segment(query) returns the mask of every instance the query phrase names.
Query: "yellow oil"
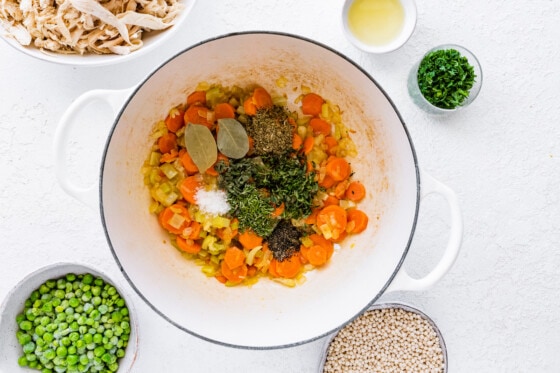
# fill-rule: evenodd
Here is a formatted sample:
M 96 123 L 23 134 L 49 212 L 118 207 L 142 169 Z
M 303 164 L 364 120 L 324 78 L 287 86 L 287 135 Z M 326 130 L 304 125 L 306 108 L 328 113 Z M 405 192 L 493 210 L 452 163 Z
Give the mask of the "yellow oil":
M 349 8 L 348 15 L 348 22 L 349 28 L 356 38 L 366 44 L 378 46 L 388 44 L 398 36 L 403 28 L 404 20 L 404 10 L 400 0 L 355 0 Z

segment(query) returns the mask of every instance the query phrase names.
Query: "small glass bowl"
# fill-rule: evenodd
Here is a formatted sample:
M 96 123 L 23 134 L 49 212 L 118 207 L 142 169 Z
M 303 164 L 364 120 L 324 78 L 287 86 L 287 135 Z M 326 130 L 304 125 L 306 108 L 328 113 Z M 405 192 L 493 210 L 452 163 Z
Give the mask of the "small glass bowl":
M 438 338 L 440 347 L 443 355 L 443 368 L 442 373 L 448 373 L 448 360 L 446 344 L 439 329 L 433 320 L 423 312 L 412 306 L 403 303 L 389 302 L 385 303 L 375 304 L 368 308 L 366 312 L 375 310 L 386 309 L 399 309 L 413 313 L 418 315 L 428 322 L 435 332 Z M 323 373 L 324 369 L 326 363 L 330 345 L 331 343 L 343 327 L 337 331 L 326 337 L 321 353 L 317 373 Z
M 483 75 L 480 63 L 473 53 L 461 46 L 453 44 L 444 44 L 433 48 L 426 52 L 412 68 L 409 73 L 407 85 L 409 94 L 416 105 L 425 111 L 431 114 L 445 114 L 452 113 L 465 108 L 471 104 L 475 100 L 479 93 L 482 85 Z M 468 96 L 462 103 L 462 104 L 452 109 L 446 109 L 438 107 L 429 102 L 423 95 L 420 90 L 418 82 L 418 70 L 421 62 L 426 55 L 434 51 L 452 49 L 454 49 L 458 51 L 462 56 L 466 57 L 470 65 L 473 67 L 476 77 L 473 85 L 469 92 Z

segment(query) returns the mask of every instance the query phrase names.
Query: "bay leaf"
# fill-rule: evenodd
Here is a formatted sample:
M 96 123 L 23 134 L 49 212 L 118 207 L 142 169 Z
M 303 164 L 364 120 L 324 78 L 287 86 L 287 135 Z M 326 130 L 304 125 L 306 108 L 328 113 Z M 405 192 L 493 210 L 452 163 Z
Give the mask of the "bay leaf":
M 185 129 L 184 135 L 186 148 L 189 154 L 201 173 L 203 173 L 215 163 L 217 159 L 217 149 L 216 142 L 209 128 L 203 125 L 188 123 Z
M 243 158 L 249 150 L 249 138 L 242 124 L 237 120 L 230 118 L 218 119 L 218 124 L 219 130 L 217 136 L 217 146 L 220 151 L 229 158 L 238 159 Z

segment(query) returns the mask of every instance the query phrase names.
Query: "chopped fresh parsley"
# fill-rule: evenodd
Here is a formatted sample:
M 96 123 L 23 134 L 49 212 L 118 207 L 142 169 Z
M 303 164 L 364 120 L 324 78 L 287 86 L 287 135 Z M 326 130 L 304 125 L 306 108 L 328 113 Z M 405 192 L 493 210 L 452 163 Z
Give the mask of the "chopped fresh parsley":
M 267 237 L 271 234 L 280 218 L 291 219 L 298 219 L 308 216 L 311 212 L 313 199 L 319 189 L 314 173 L 307 173 L 305 160 L 290 153 L 276 156 L 271 155 L 230 161 L 229 165 L 221 164 L 217 169 L 220 174 L 219 179 L 219 186 L 226 191 L 229 204 L 232 208 L 230 213 L 238 218 L 240 229 L 250 228 L 263 237 Z M 275 206 L 279 206 L 284 203 L 284 211 L 280 217 L 273 217 L 272 213 Z
M 443 49 L 430 52 L 422 59 L 418 69 L 418 85 L 423 96 L 433 105 L 445 109 L 453 109 L 462 104 L 465 99 L 469 96 L 469 92 L 475 81 L 476 76 L 473 66 L 469 64 L 468 59 L 460 54 L 456 49 Z

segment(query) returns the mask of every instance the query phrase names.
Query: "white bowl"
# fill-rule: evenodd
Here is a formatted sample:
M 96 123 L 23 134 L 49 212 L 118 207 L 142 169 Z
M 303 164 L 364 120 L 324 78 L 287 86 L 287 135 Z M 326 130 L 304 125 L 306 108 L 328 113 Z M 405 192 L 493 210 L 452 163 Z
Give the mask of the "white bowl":
M 60 278 L 70 273 L 79 274 L 88 273 L 100 277 L 106 282 L 114 286 L 125 301 L 129 310 L 130 318 L 131 332 L 124 357 L 118 360 L 119 366 L 118 373 L 132 372 L 132 367 L 136 359 L 138 346 L 138 327 L 136 314 L 130 298 L 120 285 L 111 280 L 106 274 L 89 266 L 73 263 L 57 263 L 39 269 L 29 274 L 18 283 L 8 294 L 0 306 L 0 372 L 13 373 L 30 373 L 30 368 L 23 368 L 18 365 L 18 359 L 22 354 L 22 348 L 16 337 L 18 326 L 15 320 L 17 315 L 22 312 L 25 302 L 33 291 L 48 280 Z
M 351 30 L 348 20 L 349 11 L 351 6 L 356 0 L 346 0 L 343 7 L 342 15 L 342 19 L 344 34 L 353 45 L 362 50 L 369 53 L 387 53 L 398 49 L 406 43 L 415 29 L 417 17 L 417 12 L 415 0 L 398 0 L 402 5 L 404 13 L 404 17 L 403 26 L 398 35 L 394 38 L 386 43 L 377 45 L 366 43 L 358 38 Z
M 24 46 L 12 37 L 8 36 L 6 31 L 0 21 L 0 35 L 4 41 L 17 50 L 27 55 L 41 60 L 58 64 L 76 66 L 97 66 L 110 65 L 125 62 L 144 55 L 150 51 L 163 43 L 181 28 L 186 18 L 194 6 L 196 0 L 179 0 L 184 6 L 183 10 L 178 14 L 174 25 L 162 31 L 153 31 L 145 33 L 142 37 L 143 46 L 137 50 L 126 55 L 110 54 L 86 54 L 82 55 L 76 54 L 63 54 L 39 49 L 32 44 L 28 46 Z

